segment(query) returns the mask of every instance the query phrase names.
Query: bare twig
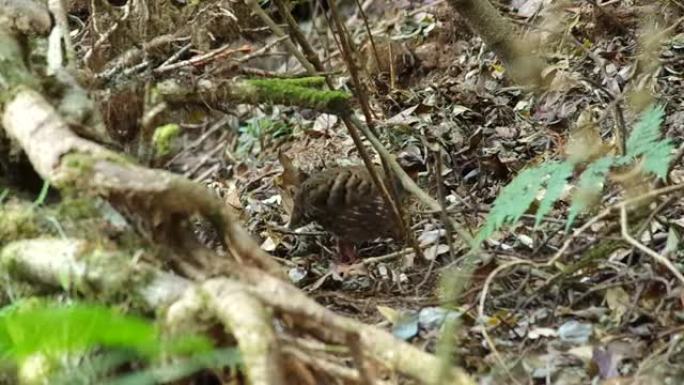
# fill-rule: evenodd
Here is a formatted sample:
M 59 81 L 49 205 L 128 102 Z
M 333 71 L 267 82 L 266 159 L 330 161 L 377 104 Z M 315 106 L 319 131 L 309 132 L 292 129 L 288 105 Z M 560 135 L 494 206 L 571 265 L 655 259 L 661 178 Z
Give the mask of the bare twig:
M 263 10 L 256 0 L 244 0 L 251 7 L 252 11 L 260 17 L 276 36 L 280 37 L 287 36 L 287 35 Z M 289 38 L 283 40 L 283 42 L 289 52 L 295 56 L 300 63 L 308 72 L 312 73 L 316 72 L 315 68 L 302 54 L 296 47 L 291 39 Z
M 243 63 L 250 60 L 254 58 L 262 55 L 274 46 L 278 44 L 289 37 L 287 35 L 283 35 L 276 38 L 259 49 L 252 52 L 235 60 L 239 63 Z
M 435 157 L 436 162 L 435 179 L 436 179 L 439 202 L 441 207 L 440 215 L 442 223 L 446 231 L 446 237 L 450 255 L 451 262 L 456 260 L 455 252 L 453 244 L 453 237 L 451 229 L 451 223 L 449 219 L 446 207 L 442 177 L 442 165 L 441 152 L 438 147 L 437 150 L 432 152 Z M 415 287 L 417 291 L 422 285 L 426 283 L 431 275 L 434 264 L 437 258 L 435 256 L 430 263 L 428 271 L 422 281 Z
M 658 262 L 663 265 L 684 285 L 684 276 L 672 263 L 669 259 L 661 255 L 634 239 L 629 233 L 627 217 L 627 210 L 625 205 L 620 206 L 620 213 L 621 233 L 623 238 L 629 243 L 651 257 Z
M 535 263 L 527 260 L 515 260 L 499 266 L 487 276 L 480 297 L 478 309 L 478 319 L 482 327 L 482 334 L 497 360 L 499 364 L 506 372 L 509 377 L 515 384 L 520 385 L 519 381 L 513 376 L 508 365 L 498 351 L 494 342 L 487 330 L 484 309 L 486 300 L 489 290 L 489 288 L 494 279 L 500 272 L 518 265 L 535 265 Z
M 368 38 L 372 48 L 372 51 L 375 57 L 376 63 L 381 63 L 380 59 L 375 42 L 370 26 L 369 22 L 360 0 L 356 0 L 357 8 L 363 20 L 364 27 L 365 27 Z M 393 63 L 392 57 L 393 57 L 390 51 L 390 61 L 389 61 L 391 68 Z M 389 46 L 391 51 L 391 43 Z M 392 81 L 394 77 L 392 73 Z
M 355 126 L 359 128 L 369 140 L 380 156 L 384 160 L 399 179 L 404 189 L 415 196 L 432 210 L 436 212 L 441 212 L 442 208 L 438 201 L 431 197 L 418 186 L 415 183 L 406 173 L 372 132 L 361 122 L 357 118 L 350 114 L 349 118 Z M 471 254 L 480 248 L 479 246 L 468 232 L 462 228 L 459 224 L 452 220 L 451 224 L 457 233 L 471 248 Z
M 577 237 L 590 228 L 595 223 L 609 215 L 612 211 L 617 210 L 642 201 L 654 198 L 658 196 L 675 192 L 680 190 L 684 190 L 684 184 L 677 185 L 669 186 L 663 188 L 650 191 L 648 193 L 620 202 L 608 207 L 593 217 L 582 226 L 574 231 L 572 235 L 568 238 L 550 260 L 542 265 L 551 266 L 560 259 L 565 252 Z
M 289 11 L 287 6 L 283 0 L 274 0 L 280 14 L 287 22 L 291 39 L 299 44 L 303 51 L 306 58 L 312 65 L 315 68 L 319 71 L 321 71 L 323 67 L 318 55 L 308 42 L 308 41 L 300 29 L 298 24 Z
M 192 43 L 188 43 L 184 45 L 168 58 L 157 68 L 167 66 L 175 62 L 184 54 L 189 51 L 192 46 Z
M 478 314 L 481 320 L 484 320 L 484 309 L 485 303 L 491 284 L 496 276 L 503 270 L 520 265 L 529 265 L 535 267 L 552 267 L 556 262 L 564 253 L 577 236 L 578 236 L 600 220 L 606 217 L 614 210 L 620 210 L 621 216 L 621 221 L 622 235 L 625 240 L 660 263 L 667 267 L 680 282 L 684 283 L 684 277 L 669 260 L 635 240 L 628 232 L 626 209 L 632 205 L 662 195 L 684 190 L 684 184 L 682 184 L 654 190 L 640 196 L 617 203 L 605 209 L 582 226 L 573 232 L 573 234 L 565 241 L 563 245 L 551 259 L 545 262 L 541 263 L 517 259 L 499 266 L 487 276 L 480 298 L 478 310 Z M 501 365 L 505 363 L 496 350 L 493 342 L 486 329 L 483 324 L 483 336 L 494 353 Z M 555 278 L 556 277 L 547 278 L 547 284 Z
M 95 42 L 92 46 L 88 48 L 83 57 L 83 62 L 88 63 L 95 50 L 99 48 L 119 27 L 119 25 L 127 20 L 130 15 L 130 8 L 132 2 L 128 1 L 124 8 L 124 13 L 120 19 L 112 24 Z
M 370 158 L 366 152 L 357 130 L 358 126 L 351 120 L 353 114 L 349 113 L 347 117 L 343 116 L 342 118 L 355 144 L 374 183 L 378 188 L 385 203 L 392 211 L 394 220 L 403 237 L 414 249 L 417 256 L 423 256 L 413 235 L 409 233 L 402 207 L 397 202 L 398 192 L 394 190 L 394 184 L 390 183 L 392 175 L 386 160 L 381 157 L 383 168 L 387 177 L 384 181 L 377 174 Z M 356 91 L 356 95 L 360 102 L 361 109 L 366 119 L 366 123 L 369 131 L 373 132 L 373 121 L 367 89 L 361 81 L 359 70 L 353 57 L 356 51 L 343 23 L 337 11 L 337 6 L 335 0 L 328 0 L 330 7 L 331 15 L 336 27 L 340 45 L 340 51 L 350 75 Z
M 143 44 L 141 48 L 133 48 L 128 50 L 116 58 L 109 61 L 104 70 L 95 75 L 95 78 L 107 80 L 110 79 L 125 67 L 130 65 L 141 58 L 146 51 L 177 41 L 182 41 L 187 40 L 190 38 L 181 37 L 187 33 L 186 28 L 181 28 L 180 30 L 172 34 L 160 35 Z
M 210 61 L 229 56 L 237 52 L 249 52 L 252 48 L 246 45 L 236 49 L 230 49 L 230 45 L 225 45 L 201 55 L 195 56 L 187 60 L 182 61 L 166 65 L 163 65 L 153 70 L 154 73 L 159 74 L 175 70 L 176 69 L 188 66 L 198 66 L 205 65 Z

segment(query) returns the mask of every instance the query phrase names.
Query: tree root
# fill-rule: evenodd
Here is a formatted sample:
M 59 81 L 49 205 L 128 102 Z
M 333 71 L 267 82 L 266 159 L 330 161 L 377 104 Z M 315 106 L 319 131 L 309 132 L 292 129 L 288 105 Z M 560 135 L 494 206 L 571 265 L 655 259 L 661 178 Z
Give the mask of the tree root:
M 387 332 L 338 315 L 318 304 L 283 279 L 282 269 L 270 255 L 261 249 L 237 220 L 235 215 L 203 187 L 171 173 L 142 167 L 103 147 L 75 135 L 59 113 L 41 94 L 37 82 L 21 60 L 7 55 L 22 52 L 12 35 L 2 26 L 0 32 L 0 58 L 10 74 L 0 86 L 0 91 L 8 91 L 1 113 L 4 130 L 25 152 L 39 175 L 64 192 L 98 196 L 144 220 L 152 230 L 152 243 L 169 247 L 169 260 L 187 260 L 189 256 L 208 274 L 223 274 L 210 280 L 194 282 L 182 276 L 196 277 L 192 267 L 181 264 L 177 274 L 165 273 L 148 264 L 133 261 L 124 253 L 100 250 L 97 245 L 74 239 L 42 239 L 15 241 L 0 249 L 0 260 L 10 278 L 16 281 L 39 282 L 51 286 L 75 289 L 77 293 L 98 295 L 124 292 L 142 300 L 141 307 L 157 312 L 165 310 L 168 329 L 180 332 L 186 328 L 200 328 L 205 321 L 219 321 L 235 338 L 244 358 L 246 374 L 252 384 L 282 384 L 285 370 L 300 374 L 302 379 L 287 382 L 302 383 L 324 375 L 336 382 L 358 379 L 361 384 L 375 382 L 367 369 L 371 363 L 382 365 L 394 372 L 428 384 L 437 384 L 441 379 L 453 384 L 473 385 L 474 381 L 460 368 L 451 368 L 446 378 L 442 376 L 443 364 L 440 359 L 394 337 Z M 292 359 L 309 353 L 293 348 L 281 348 L 278 335 L 289 333 L 349 347 L 347 356 L 356 366 L 354 371 L 332 364 L 326 366 L 315 356 L 293 365 Z M 207 218 L 222 237 L 229 254 L 227 259 L 192 242 L 184 225 L 195 214 Z M 276 331 L 273 325 L 277 319 L 283 327 Z

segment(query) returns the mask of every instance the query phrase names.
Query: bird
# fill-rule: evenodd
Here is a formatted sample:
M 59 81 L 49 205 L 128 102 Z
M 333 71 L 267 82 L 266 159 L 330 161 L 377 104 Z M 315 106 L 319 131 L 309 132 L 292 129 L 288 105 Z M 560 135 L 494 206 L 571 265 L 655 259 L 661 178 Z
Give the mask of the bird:
M 325 169 L 309 176 L 300 184 L 294 195 L 294 204 L 288 226 L 291 230 L 315 222 L 328 232 L 337 237 L 340 263 L 352 263 L 358 259 L 355 248 L 357 244 L 379 238 L 401 239 L 401 232 L 397 224 L 391 207 L 387 205 L 366 167 L 362 165 L 353 165 Z M 414 155 L 402 152 L 397 160 L 402 167 L 412 178 L 416 177 L 423 163 Z M 386 186 L 392 186 L 397 194 L 398 204 L 402 205 L 406 203 L 408 195 L 397 178 L 388 178 L 380 167 L 375 167 L 378 176 L 387 181 Z

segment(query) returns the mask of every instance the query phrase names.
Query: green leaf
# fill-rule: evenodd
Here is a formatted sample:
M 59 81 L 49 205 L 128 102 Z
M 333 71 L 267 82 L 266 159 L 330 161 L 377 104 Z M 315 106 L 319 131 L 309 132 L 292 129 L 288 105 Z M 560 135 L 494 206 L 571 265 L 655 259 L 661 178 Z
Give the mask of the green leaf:
M 570 207 L 566 227 L 566 231 L 570 228 L 579 214 L 587 210 L 591 202 L 590 198 L 601 192 L 606 175 L 613 166 L 628 166 L 640 157 L 644 170 L 665 179 L 674 147 L 669 139 L 661 139 L 660 127 L 664 116 L 664 108 L 660 106 L 651 106 L 642 115 L 640 119 L 635 125 L 626 144 L 626 156 L 618 157 L 606 156 L 590 164 L 579 178 L 576 192 Z M 535 227 L 538 226 L 544 215 L 548 213 L 561 195 L 567 180 L 571 177 L 575 166 L 571 161 L 549 162 L 536 167 L 527 169 L 521 173 L 508 185 L 502 189 L 494 203 L 493 207 L 476 239 L 479 243 L 504 225 L 515 223 L 529 208 L 541 188 L 545 186 L 546 191 L 535 216 Z
M 174 142 L 182 133 L 182 129 L 179 124 L 172 123 L 157 127 L 153 133 L 152 144 L 154 145 L 156 156 L 162 157 L 171 153 L 174 148 Z
M 603 187 L 603 182 L 607 173 L 610 169 L 619 159 L 611 156 L 606 156 L 590 164 L 582 174 L 579 179 L 577 187 L 577 191 L 570 207 L 568 218 L 566 225 L 566 231 L 570 228 L 578 214 L 586 210 L 590 202 L 582 198 L 582 195 L 588 195 L 597 193 L 601 191 Z
M 0 319 L 0 326 L 9 338 L 10 354 L 18 358 L 22 358 L 40 352 L 46 353 L 66 351 L 81 350 L 99 345 L 129 347 L 144 353 L 152 353 L 158 336 L 157 331 L 152 325 L 140 319 L 130 316 L 123 316 L 103 307 L 76 305 L 67 307 L 61 306 L 38 308 L 19 311 Z
M 666 141 L 662 141 L 655 143 L 648 152 L 644 154 L 644 161 L 643 166 L 645 170 L 654 174 L 660 178 L 665 180 L 669 168 L 669 164 L 672 156 L 672 151 L 674 147 L 671 141 L 668 138 Z
M 489 236 L 504 225 L 515 223 L 529 208 L 532 203 L 535 199 L 538 192 L 547 181 L 550 174 L 554 175 L 559 172 L 563 175 L 567 175 L 566 165 L 562 162 L 549 162 L 539 166 L 527 169 L 522 172 L 510 183 L 502 189 L 494 202 L 493 207 L 487 218 L 485 224 L 478 234 L 476 241 L 480 242 Z M 553 178 L 553 183 L 560 183 L 559 178 Z M 552 194 L 556 194 L 555 190 L 558 186 L 553 186 Z M 546 204 L 550 206 L 552 202 Z
M 48 181 L 44 181 L 40 192 L 38 196 L 34 202 L 33 201 L 33 206 L 39 206 L 43 204 L 44 203 L 47 196 L 49 190 L 50 184 Z
M 45 304 L 41 303 L 37 305 L 16 307 L 0 313 L 0 352 L 6 358 L 21 360 L 36 353 L 57 354 L 73 351 L 82 351 L 99 346 L 130 349 L 149 358 L 160 353 L 166 348 L 176 349 L 184 352 L 208 350 L 211 346 L 209 341 L 200 337 L 188 336 L 181 340 L 161 341 L 158 330 L 150 321 L 134 316 L 121 314 L 102 306 L 82 304 L 68 305 Z
M 562 194 L 568 178 L 571 176 L 574 168 L 573 164 L 569 162 L 561 162 L 553 169 L 549 178 L 546 182 L 546 191 L 543 199 L 541 202 L 536 214 L 535 223 L 535 228 L 539 225 L 544 216 L 550 211 L 554 203 L 559 199 Z
M 671 156 L 673 145 L 670 139 L 661 139 L 661 134 L 660 129 L 664 116 L 664 107 L 652 105 L 643 113 L 640 119 L 634 126 L 626 144 L 626 156 L 633 158 L 642 157 L 644 162 L 643 166 L 645 170 L 652 173 L 661 178 L 665 178 L 667 173 Z

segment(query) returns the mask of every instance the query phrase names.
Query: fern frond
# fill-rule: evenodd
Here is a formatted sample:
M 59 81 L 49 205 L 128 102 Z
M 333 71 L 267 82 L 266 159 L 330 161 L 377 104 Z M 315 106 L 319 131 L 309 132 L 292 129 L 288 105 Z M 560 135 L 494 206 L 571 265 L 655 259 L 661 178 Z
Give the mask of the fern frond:
M 483 227 L 478 234 L 476 242 L 480 242 L 489 236 L 504 225 L 515 223 L 529 208 L 532 203 L 535 199 L 538 191 L 550 180 L 548 175 L 565 174 L 567 166 L 562 162 L 549 162 L 536 167 L 526 169 L 517 176 L 512 182 L 502 189 L 494 202 L 491 210 Z M 550 207 L 552 202 L 545 204 Z M 556 194 L 555 189 L 551 194 Z M 544 209 L 548 212 L 548 208 Z
M 611 156 L 606 156 L 590 164 L 580 176 L 577 186 L 577 191 L 570 207 L 568 218 L 566 225 L 566 231 L 569 229 L 579 213 L 583 212 L 589 207 L 590 203 L 587 199 L 582 198 L 598 193 L 602 190 L 604 181 L 607 173 L 610 169 L 619 159 Z
M 551 209 L 553 205 L 560 197 L 566 184 L 567 180 L 572 174 L 574 166 L 571 162 L 561 162 L 552 170 L 551 174 L 545 184 L 546 186 L 546 191 L 537 211 L 535 221 L 535 227 L 537 227 L 543 218 Z
M 660 129 L 664 116 L 664 108 L 661 106 L 650 106 L 642 115 L 640 119 L 634 126 L 626 144 L 626 156 L 633 158 L 642 157 L 644 170 L 652 173 L 661 178 L 665 178 L 666 176 L 673 147 L 671 140 L 667 138 L 661 139 L 661 134 Z
M 635 125 L 626 144 L 626 156 L 609 155 L 592 162 L 580 176 L 577 185 L 577 189 L 569 209 L 566 231 L 570 228 L 579 214 L 587 210 L 591 205 L 594 197 L 598 197 L 602 190 L 606 176 L 612 167 L 629 166 L 639 159 L 645 172 L 652 173 L 661 178 L 666 177 L 674 145 L 669 138 L 661 138 L 660 128 L 664 115 L 664 108 L 660 106 L 651 106 L 642 115 L 640 119 Z M 553 205 L 560 197 L 566 182 L 572 175 L 575 165 L 572 161 L 557 161 L 543 164 L 537 167 L 527 169 L 515 178 L 510 184 L 503 188 L 494 202 L 493 207 L 477 237 L 479 243 L 504 225 L 515 223 L 529 208 L 541 188 L 546 186 L 546 191 L 537 211 L 535 221 L 535 228 L 551 209 Z
M 674 147 L 671 141 L 668 139 L 654 144 L 648 152 L 644 154 L 644 162 L 643 164 L 644 170 L 652 173 L 662 179 L 666 178 L 668 173 L 669 165 Z

